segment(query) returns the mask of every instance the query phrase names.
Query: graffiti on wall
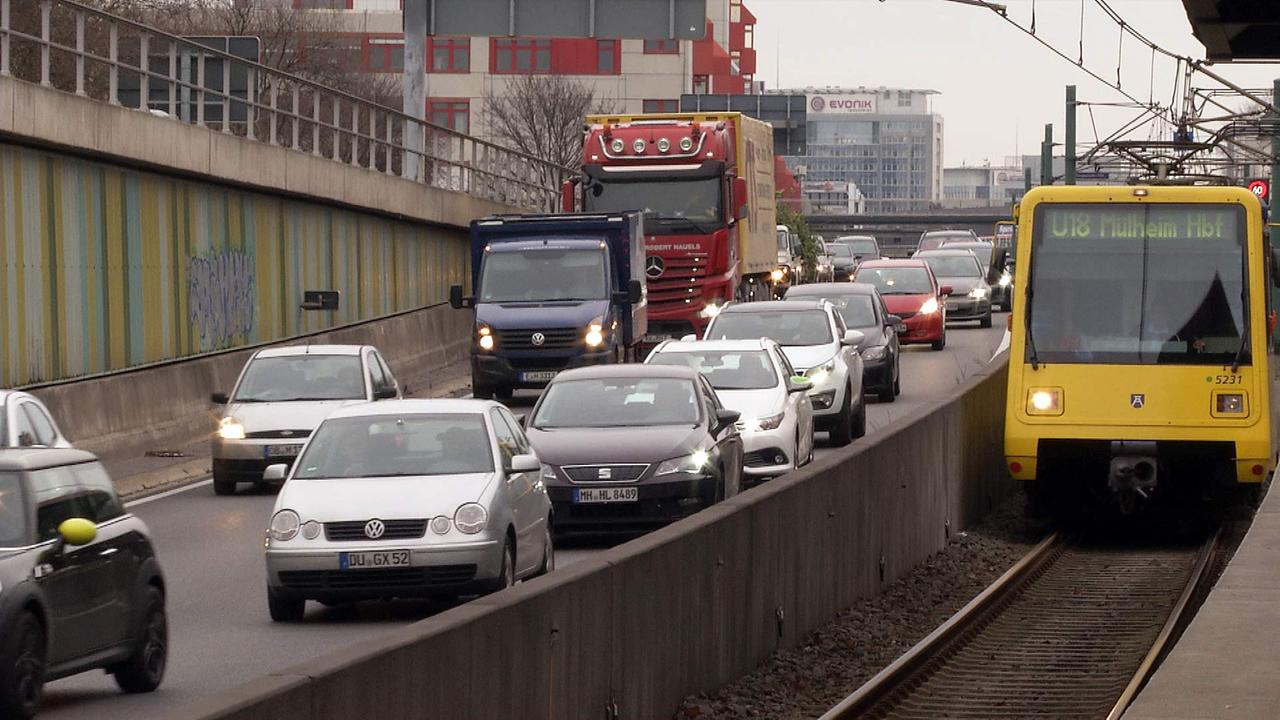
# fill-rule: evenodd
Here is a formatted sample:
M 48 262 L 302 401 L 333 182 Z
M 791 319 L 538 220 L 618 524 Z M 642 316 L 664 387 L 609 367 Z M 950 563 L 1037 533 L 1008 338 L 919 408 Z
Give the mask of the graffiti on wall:
M 253 256 L 240 251 L 226 250 L 215 254 L 190 258 L 188 265 L 188 290 L 189 320 L 198 330 L 201 350 L 210 350 L 230 347 L 238 336 L 242 340 L 250 335 L 254 325 L 255 311 L 255 268 Z

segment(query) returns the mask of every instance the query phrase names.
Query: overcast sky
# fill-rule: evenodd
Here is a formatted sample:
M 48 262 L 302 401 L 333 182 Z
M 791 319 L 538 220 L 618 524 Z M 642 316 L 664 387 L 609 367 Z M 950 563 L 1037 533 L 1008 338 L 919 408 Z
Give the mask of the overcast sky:
M 1081 0 L 1035 0 L 1036 34 L 1067 54 L 1072 61 L 1063 60 L 989 10 L 938 0 L 744 0 L 758 19 L 755 37 L 758 59 L 757 79 L 764 80 L 767 88 L 817 86 L 879 86 L 935 89 L 934 109 L 945 117 L 944 153 L 946 165 L 1001 163 L 1007 155 L 1038 153 L 1045 123 L 1055 123 L 1055 141 L 1062 141 L 1065 84 L 1077 84 L 1079 99 L 1094 102 L 1128 102 L 1120 93 L 1093 79 L 1074 65 L 1080 54 Z M 1113 82 L 1121 56 L 1121 87 L 1143 101 L 1153 96 L 1169 106 L 1177 70 L 1173 60 L 1158 58 L 1153 65 L 1151 52 L 1126 37 L 1120 55 L 1117 47 L 1120 31 L 1092 0 L 1084 0 L 1084 65 Z M 1108 0 L 1125 21 L 1155 43 L 1179 55 L 1204 58 L 1204 47 L 1193 37 L 1181 0 Z M 1078 133 L 1081 146 L 1094 140 L 1094 123 L 1104 136 L 1133 117 L 1137 111 L 1120 108 L 1094 107 L 1092 116 L 1082 107 Z M 1248 88 L 1270 88 L 1272 79 L 1280 76 L 1280 64 L 1262 65 L 1214 65 L 1213 70 Z M 1010 16 L 1025 27 L 1031 25 L 1032 0 L 1006 0 Z M 1201 74 L 1194 83 L 1200 87 L 1218 87 Z M 1230 100 L 1231 107 L 1243 107 L 1244 101 Z

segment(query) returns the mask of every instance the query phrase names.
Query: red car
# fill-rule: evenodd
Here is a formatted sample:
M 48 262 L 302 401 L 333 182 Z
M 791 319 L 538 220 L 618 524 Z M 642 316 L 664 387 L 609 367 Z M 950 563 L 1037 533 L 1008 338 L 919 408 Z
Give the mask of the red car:
M 946 340 L 945 315 L 946 311 L 944 299 L 952 290 L 949 286 L 940 286 L 928 265 L 923 260 L 905 259 L 867 260 L 859 265 L 852 281 L 874 285 L 879 291 L 889 312 L 902 318 L 905 323 L 899 333 L 899 343 L 930 343 L 932 350 L 943 350 Z

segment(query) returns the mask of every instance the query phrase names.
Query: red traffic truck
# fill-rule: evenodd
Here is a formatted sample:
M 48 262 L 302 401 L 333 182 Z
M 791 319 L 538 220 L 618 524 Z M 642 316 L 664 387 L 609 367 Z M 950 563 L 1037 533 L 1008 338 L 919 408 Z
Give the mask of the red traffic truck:
M 668 337 L 702 332 L 725 302 L 770 299 L 770 274 L 777 269 L 776 222 L 773 135 L 771 125 L 735 112 L 588 116 L 586 120 L 582 176 L 565 185 L 564 210 L 597 213 L 637 210 L 646 211 L 645 271 L 649 306 L 647 346 Z

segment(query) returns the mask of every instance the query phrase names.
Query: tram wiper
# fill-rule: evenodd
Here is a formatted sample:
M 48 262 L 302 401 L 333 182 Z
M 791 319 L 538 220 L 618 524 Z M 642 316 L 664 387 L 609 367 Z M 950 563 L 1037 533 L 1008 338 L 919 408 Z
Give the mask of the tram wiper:
M 1249 299 L 1247 290 L 1241 292 L 1242 306 L 1244 310 L 1241 337 L 1241 341 L 1233 360 L 1231 367 L 1232 374 L 1238 374 L 1248 342 L 1249 332 Z
M 1030 359 L 1032 370 L 1039 370 L 1039 361 L 1037 352 L 1034 341 L 1032 327 L 1032 302 L 1034 294 L 1032 289 L 1029 286 L 1026 291 L 1026 305 L 1024 317 L 1024 322 L 1026 334 L 1026 343 Z

